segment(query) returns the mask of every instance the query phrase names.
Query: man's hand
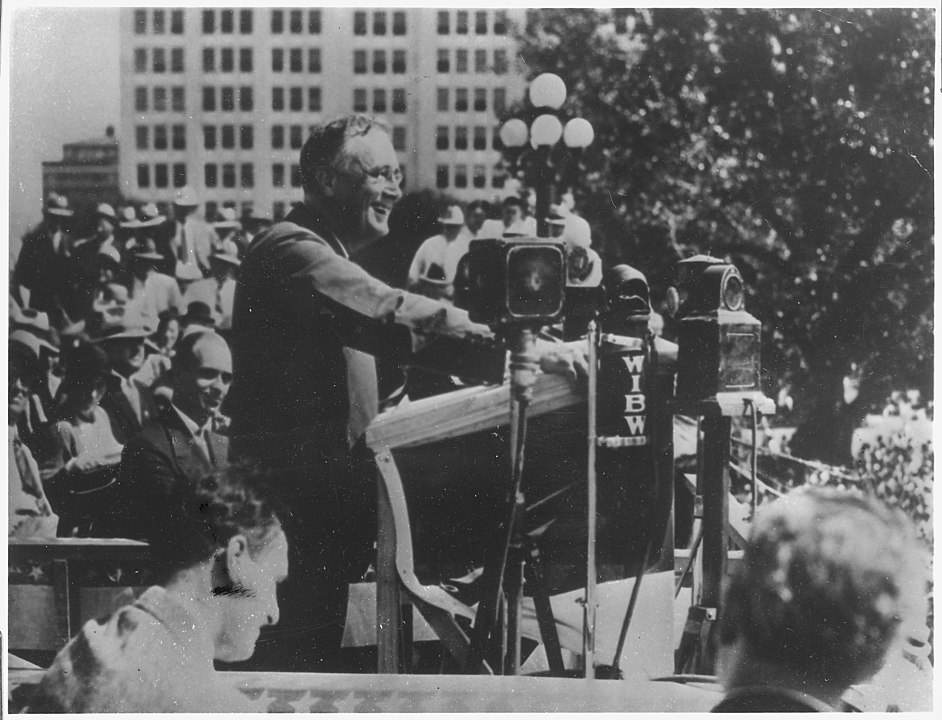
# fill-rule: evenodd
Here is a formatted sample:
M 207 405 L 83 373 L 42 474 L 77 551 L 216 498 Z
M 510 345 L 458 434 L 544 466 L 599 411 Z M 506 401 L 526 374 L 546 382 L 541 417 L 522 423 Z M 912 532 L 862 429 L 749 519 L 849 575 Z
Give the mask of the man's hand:
M 588 373 L 588 363 L 587 354 L 584 341 L 570 344 L 539 343 L 540 357 L 540 368 L 545 373 L 549 373 L 563 375 L 572 380 L 586 377 Z

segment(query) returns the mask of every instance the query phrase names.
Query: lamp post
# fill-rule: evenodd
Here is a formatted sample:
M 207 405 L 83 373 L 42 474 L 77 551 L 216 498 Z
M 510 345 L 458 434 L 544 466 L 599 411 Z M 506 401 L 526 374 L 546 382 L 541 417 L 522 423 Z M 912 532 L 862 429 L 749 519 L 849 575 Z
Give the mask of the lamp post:
M 523 119 L 511 118 L 502 125 L 499 135 L 509 161 L 512 175 L 516 175 L 522 170 L 524 183 L 535 189 L 538 236 L 547 237 L 549 233 L 546 220 L 550 205 L 556 201 L 556 187 L 561 182 L 572 179 L 579 166 L 579 158 L 582 152 L 594 140 L 594 131 L 590 122 L 582 118 L 572 118 L 564 126 L 557 113 L 566 99 L 566 85 L 560 77 L 551 73 L 542 73 L 531 82 L 528 93 L 531 106 L 536 111 L 547 110 L 535 117 L 529 127 Z M 561 138 L 568 154 L 555 153 Z M 526 147 L 529 139 L 530 150 Z

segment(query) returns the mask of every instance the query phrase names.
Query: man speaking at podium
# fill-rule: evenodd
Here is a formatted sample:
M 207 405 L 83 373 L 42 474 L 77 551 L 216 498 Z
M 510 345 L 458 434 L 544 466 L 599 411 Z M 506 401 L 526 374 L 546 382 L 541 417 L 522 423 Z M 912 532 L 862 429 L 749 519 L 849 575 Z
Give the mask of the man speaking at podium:
M 267 670 L 302 671 L 340 671 L 339 653 L 346 609 L 348 582 L 357 580 L 369 563 L 375 532 L 375 473 L 361 436 L 378 409 L 375 355 L 383 354 L 451 374 L 500 380 L 505 356 L 486 326 L 471 323 L 466 312 L 383 284 L 350 260 L 350 256 L 388 233 L 389 215 L 401 196 L 402 173 L 387 131 L 366 115 L 353 115 L 315 127 L 301 151 L 300 164 L 304 198 L 285 219 L 254 239 L 243 261 L 236 291 L 233 319 L 234 382 L 227 411 L 231 416 L 231 459 L 252 458 L 276 473 L 289 512 L 283 520 L 291 551 L 291 578 L 278 589 L 283 618 L 277 629 L 262 635 L 250 667 Z M 540 345 L 542 370 L 574 376 L 586 370 L 584 354 L 566 345 Z

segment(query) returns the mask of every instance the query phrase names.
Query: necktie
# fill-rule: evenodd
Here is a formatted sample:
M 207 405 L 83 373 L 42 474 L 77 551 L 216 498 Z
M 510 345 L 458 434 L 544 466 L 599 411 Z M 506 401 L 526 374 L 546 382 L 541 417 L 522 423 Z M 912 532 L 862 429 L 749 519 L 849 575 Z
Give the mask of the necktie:
M 122 389 L 129 402 L 134 413 L 139 423 L 142 422 L 141 401 L 140 396 L 137 390 L 129 379 L 122 378 Z
M 210 442 L 209 431 L 209 427 L 204 427 L 200 434 L 205 452 L 211 466 L 215 467 L 216 464 L 215 459 Z
M 186 264 L 189 254 L 189 249 L 187 245 L 187 239 L 185 229 L 185 224 L 180 224 L 180 244 L 178 250 L 178 258 L 180 262 Z

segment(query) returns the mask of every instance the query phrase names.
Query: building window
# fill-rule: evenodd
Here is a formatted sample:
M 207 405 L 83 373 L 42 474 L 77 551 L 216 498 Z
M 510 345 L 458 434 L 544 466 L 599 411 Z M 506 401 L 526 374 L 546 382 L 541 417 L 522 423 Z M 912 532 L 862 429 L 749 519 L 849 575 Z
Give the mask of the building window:
M 213 34 L 215 31 L 215 10 L 202 10 L 202 30 L 203 34 Z
M 468 110 L 468 90 L 465 88 L 457 88 L 455 92 L 455 111 L 460 112 L 464 112 Z
M 493 129 L 492 134 L 492 149 L 499 151 L 503 149 L 503 146 L 500 139 L 500 125 L 496 125 Z
M 252 125 L 241 125 L 239 129 L 240 144 L 240 148 L 251 150 L 254 146 L 254 129 Z
M 439 49 L 437 52 L 437 73 L 447 73 L 450 71 L 449 52 L 447 49 Z
M 289 50 L 289 70 L 293 73 L 300 73 L 302 70 L 302 48 L 293 48 Z
M 208 150 L 212 150 L 216 149 L 217 143 L 217 138 L 216 127 L 208 125 L 203 127 L 203 136 L 204 148 Z
M 476 150 L 486 150 L 487 144 L 487 128 L 483 126 L 475 126 L 474 131 L 473 148 Z
M 439 11 L 437 17 L 437 31 L 439 35 L 448 35 L 450 31 L 449 12 L 447 11 Z
M 234 149 L 235 145 L 235 129 L 233 125 L 223 125 L 221 128 L 221 145 L 222 149 Z
M 134 11 L 133 20 L 134 34 L 139 35 L 146 34 L 147 25 L 146 12 L 147 11 L 141 10 Z
M 290 128 L 290 145 L 291 149 L 300 149 L 303 144 L 303 129 L 301 125 L 292 125 Z
M 402 36 L 406 34 L 406 14 L 402 11 L 395 11 L 393 14 L 393 35 Z
M 148 89 L 145 87 L 135 87 L 135 111 L 140 112 L 146 112 L 148 109 Z
M 322 109 L 322 97 L 321 88 L 318 86 L 308 88 L 308 110 L 312 112 L 320 112 Z
M 387 106 L 385 89 L 374 89 L 373 94 L 373 113 L 385 113 Z
M 251 48 L 240 48 L 239 55 L 240 72 L 249 73 L 253 71 L 253 52 Z
M 407 109 L 406 92 L 404 88 L 397 88 L 392 90 L 392 112 L 397 113 L 405 113 Z
M 235 187 L 235 165 L 231 163 L 226 163 L 222 165 L 222 186 L 226 188 L 231 188 Z
M 467 166 L 463 164 L 457 164 L 455 167 L 455 171 L 454 186 L 457 188 L 466 188 L 468 183 L 467 172 Z
M 354 73 L 359 74 L 365 74 L 367 71 L 367 53 L 363 50 L 354 50 Z
M 221 59 L 220 63 L 221 67 L 221 72 L 226 73 L 231 73 L 234 69 L 234 52 L 233 48 L 228 47 L 220 49 Z
M 460 125 L 455 128 L 455 138 L 454 145 L 456 150 L 466 150 L 468 147 L 468 127 Z
M 293 34 L 301 34 L 303 30 L 302 10 L 290 10 L 290 32 Z
M 216 217 L 218 207 L 218 203 L 214 201 L 207 201 L 205 205 L 204 217 L 210 219 Z
M 139 150 L 147 150 L 149 145 L 149 128 L 146 126 L 136 126 L 135 130 L 136 144 L 136 148 Z
M 232 112 L 235 108 L 235 93 L 233 87 L 221 87 L 221 95 L 220 106 L 222 111 L 227 112 Z
M 153 137 L 153 146 L 155 150 L 166 150 L 168 146 L 167 128 L 163 125 L 155 125 L 153 129 L 154 130 Z
M 497 115 L 506 111 L 506 88 L 494 88 L 493 93 L 493 110 Z
M 232 34 L 234 30 L 234 11 L 231 9 L 221 10 L 220 25 L 220 29 L 223 34 Z
M 498 172 L 495 171 L 492 176 L 491 183 L 492 187 L 496 189 L 501 189 L 504 187 L 506 176 L 504 173 Z
M 487 19 L 487 11 L 477 11 L 475 14 L 475 30 L 476 34 L 481 35 L 487 34 L 487 28 L 488 24 Z
M 313 73 L 319 73 L 322 71 L 321 56 L 321 52 L 320 48 L 312 48 L 308 50 L 308 72 Z
M 240 34 L 252 34 L 253 30 L 253 15 L 252 10 L 246 9 L 240 10 L 239 23 Z
M 272 87 L 272 111 L 284 111 L 284 88 L 280 87 Z
M 185 163 L 175 163 L 172 168 L 173 178 L 173 187 L 178 188 L 184 187 L 187 183 L 187 168 Z
M 250 86 L 242 86 L 239 91 L 239 109 L 243 111 L 252 111 L 254 108 L 254 103 L 253 88 Z
M 322 18 L 320 10 L 310 10 L 308 16 L 308 30 L 309 34 L 321 34 L 322 30 Z
M 448 165 L 441 164 L 436 167 L 436 187 L 440 189 L 445 189 L 449 187 L 449 169 Z
M 284 68 L 284 50 L 281 48 L 272 48 L 272 59 L 271 68 L 273 72 L 282 72 Z
M 493 69 L 494 73 L 499 75 L 506 74 L 508 70 L 508 64 L 507 51 L 503 49 L 499 49 L 494 51 L 494 64 Z
M 359 88 L 355 88 L 353 94 L 353 106 L 354 112 L 367 112 L 367 94 L 365 89 Z
M 140 48 L 134 49 L 134 71 L 137 73 L 145 73 L 147 68 L 147 58 L 146 49 Z
M 404 151 L 406 148 L 406 128 L 403 126 L 393 126 L 392 138 L 393 146 L 396 151 Z
M 285 183 L 285 166 L 281 163 L 276 163 L 272 165 L 272 181 L 273 187 L 279 188 L 283 188 Z
M 279 125 L 273 125 L 271 129 L 271 145 L 273 149 L 282 149 L 284 146 L 284 127 Z
M 487 93 L 486 88 L 475 88 L 474 93 L 474 110 L 478 112 L 486 111 L 487 107 Z
M 436 129 L 436 150 L 449 150 L 449 127 L 444 125 L 439 125 Z
M 162 73 L 166 72 L 166 63 L 165 50 L 162 48 L 154 48 L 152 53 L 153 71 L 155 73 Z
M 211 112 L 216 110 L 216 96 L 214 87 L 202 87 L 202 107 L 203 111 Z
M 250 163 L 242 163 L 240 169 L 240 180 L 242 188 L 254 188 L 254 165 Z
M 437 88 L 437 112 L 447 112 L 449 109 L 449 88 Z
M 284 201 L 277 201 L 273 203 L 273 220 L 278 221 L 284 218 L 285 214 L 286 207 Z
M 167 95 L 166 88 L 162 87 L 153 87 L 153 110 L 156 112 L 165 112 L 167 109 Z
M 302 111 L 303 109 L 302 87 L 292 87 L 290 90 L 290 111 Z
M 468 51 L 464 49 L 460 49 L 456 51 L 456 73 L 466 73 L 468 70 Z
M 483 73 L 487 71 L 487 54 L 486 50 L 475 50 L 475 73 Z
M 271 10 L 271 20 L 270 25 L 272 34 L 280 34 L 284 32 L 284 11 L 280 10 Z
M 146 164 L 137 164 L 137 184 L 139 188 L 148 188 L 150 185 L 150 177 L 149 166 Z
M 296 188 L 301 187 L 302 184 L 301 179 L 300 165 L 296 163 L 291 165 L 290 172 L 290 181 L 291 187 Z
M 464 35 L 468 34 L 468 11 L 458 11 L 456 18 L 456 33 L 459 34 Z
M 382 36 L 386 35 L 387 29 L 387 17 L 386 12 L 382 11 L 373 12 L 373 35 Z
M 472 183 L 474 188 L 484 188 L 486 183 L 486 173 L 484 165 L 475 164 L 473 170 L 473 174 Z
M 382 74 L 386 73 L 387 66 L 386 59 L 386 53 L 382 50 L 376 50 L 373 54 L 373 73 L 378 74 Z
M 202 53 L 202 70 L 206 73 L 215 72 L 215 48 L 203 48 Z
M 495 12 L 494 29 L 494 34 L 499 35 L 505 35 L 507 32 L 507 12 L 504 10 L 498 10 Z
M 406 71 L 406 54 L 404 50 L 394 50 L 392 57 L 392 72 L 396 74 L 404 74 Z
M 166 164 L 162 163 L 159 163 L 154 165 L 154 183 L 156 188 L 166 188 L 168 185 L 168 168 Z
M 171 49 L 171 72 L 176 73 L 180 73 L 184 72 L 184 49 L 179 47 Z
M 165 10 L 153 10 L 153 33 L 163 35 L 166 29 L 165 20 Z

